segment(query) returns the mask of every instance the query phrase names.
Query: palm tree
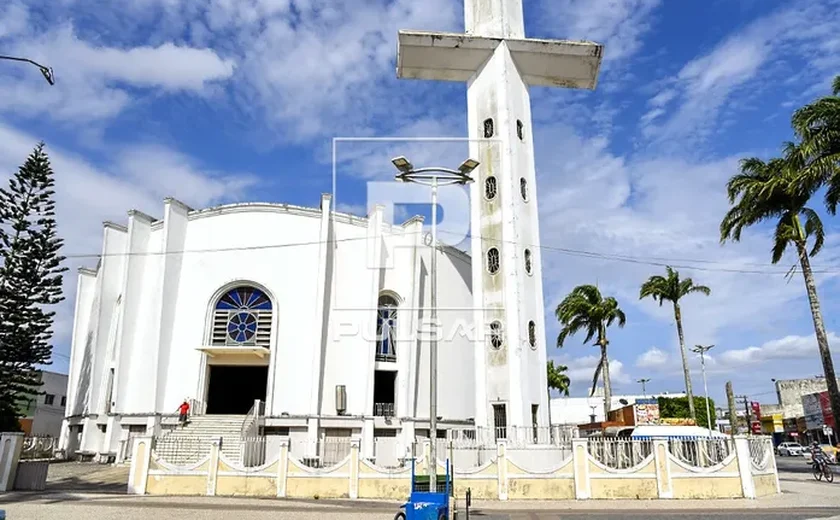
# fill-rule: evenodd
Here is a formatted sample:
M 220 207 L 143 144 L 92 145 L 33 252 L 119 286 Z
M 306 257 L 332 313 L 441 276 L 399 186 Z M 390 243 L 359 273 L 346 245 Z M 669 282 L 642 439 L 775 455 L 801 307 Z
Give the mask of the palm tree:
M 555 365 L 553 361 L 549 360 L 547 364 L 547 376 L 549 395 L 551 389 L 558 390 L 560 394 L 569 397 L 570 379 L 565 373 L 568 369 L 568 367 L 564 365 Z
M 550 359 L 547 363 L 547 381 L 548 403 L 549 427 L 550 432 L 553 434 L 551 419 L 551 408 L 550 393 L 551 389 L 558 390 L 561 395 L 569 397 L 570 378 L 565 373 L 569 368 L 564 365 L 556 365 Z
M 775 158 L 766 162 L 756 158 L 749 158 L 741 161 L 741 173 L 734 176 L 728 181 L 727 190 L 732 206 L 720 224 L 721 242 L 728 240 L 739 241 L 743 229 L 766 221 L 773 221 L 776 225 L 772 258 L 774 264 L 781 260 L 788 245 L 792 244 L 795 248 L 805 283 L 818 346 L 822 362 L 833 413 L 840 414 L 840 396 L 811 265 L 810 258 L 816 255 L 824 244 L 825 235 L 822 223 L 817 213 L 805 205 L 820 185 L 804 180 L 802 172 L 807 160 L 802 148 L 789 142 L 785 147 L 785 158 Z M 808 241 L 813 237 L 813 245 L 808 252 Z
M 670 301 L 673 305 L 675 318 L 679 341 L 685 382 L 686 393 L 688 398 L 690 417 L 696 421 L 696 417 L 694 403 L 692 387 L 683 332 L 681 309 L 678 301 L 686 295 L 697 292 L 708 296 L 711 291 L 707 286 L 695 285 L 691 277 L 681 280 L 679 272 L 666 266 L 667 275 L 663 277 L 658 275 L 652 276 L 640 287 L 640 299 L 651 297 L 661 305 L 666 301 Z
M 802 141 L 801 148 L 807 159 L 802 171 L 805 182 L 810 184 L 827 185 L 825 201 L 830 212 L 835 215 L 837 206 L 840 201 L 840 76 L 836 76 L 833 83 L 833 95 L 824 97 L 797 110 L 794 114 L 792 120 L 793 127 Z
M 598 288 L 593 285 L 580 285 L 573 289 L 556 308 L 555 315 L 563 327 L 557 339 L 557 346 L 562 347 L 567 337 L 583 330 L 587 331 L 584 344 L 597 337 L 594 344 L 600 346 L 600 359 L 594 373 L 592 389 L 590 395 L 594 395 L 599 375 L 603 372 L 605 418 L 608 417 L 611 401 L 611 387 L 607 351 L 608 341 L 606 332 L 608 327 L 616 321 L 620 328 L 626 324 L 626 318 L 614 297 L 603 298 Z

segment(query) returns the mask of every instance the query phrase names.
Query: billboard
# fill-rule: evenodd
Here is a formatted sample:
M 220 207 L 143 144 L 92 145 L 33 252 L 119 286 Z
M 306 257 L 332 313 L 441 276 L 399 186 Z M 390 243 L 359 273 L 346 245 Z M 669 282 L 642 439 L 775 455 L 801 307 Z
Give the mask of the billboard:
M 660 418 L 658 400 L 654 399 L 637 399 L 635 403 L 635 425 L 656 425 L 660 424 Z
M 833 429 L 835 428 L 835 423 L 833 413 L 831 409 L 830 399 L 827 390 L 818 394 L 820 403 L 820 407 L 822 411 L 823 417 L 823 424 L 827 425 Z
M 825 423 L 821 404 L 820 393 L 815 393 L 802 396 L 802 401 L 805 424 L 807 430 L 821 429 Z

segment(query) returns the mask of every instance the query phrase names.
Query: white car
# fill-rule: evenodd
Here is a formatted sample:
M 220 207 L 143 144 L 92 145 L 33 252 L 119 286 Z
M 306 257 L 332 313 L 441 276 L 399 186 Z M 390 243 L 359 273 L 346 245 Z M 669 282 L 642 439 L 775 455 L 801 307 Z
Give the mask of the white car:
M 803 455 L 804 447 L 798 443 L 792 442 L 784 442 L 779 445 L 777 449 L 779 456 L 799 456 Z

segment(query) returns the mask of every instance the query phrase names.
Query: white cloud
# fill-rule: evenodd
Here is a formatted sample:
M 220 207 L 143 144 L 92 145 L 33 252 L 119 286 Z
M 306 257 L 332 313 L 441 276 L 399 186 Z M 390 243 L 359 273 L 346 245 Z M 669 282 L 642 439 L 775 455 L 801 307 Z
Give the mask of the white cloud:
M 542 2 L 543 13 L 541 27 L 547 29 L 551 25 L 560 25 L 557 30 L 551 29 L 553 36 L 571 39 L 585 39 L 605 44 L 605 62 L 616 61 L 629 57 L 638 52 L 642 45 L 642 38 L 651 28 L 651 15 L 661 0 L 552 0 Z
M 635 364 L 638 368 L 653 369 L 660 369 L 665 367 L 669 363 L 670 359 L 668 354 L 660 349 L 655 347 L 653 347 L 638 357 Z
M 22 33 L 26 28 L 29 17 L 28 11 L 25 5 L 16 1 L 12 1 L 6 4 L 4 8 L 0 9 L 0 39 L 16 35 Z
M 732 97 L 741 90 L 755 94 L 783 82 L 789 86 L 800 85 L 790 90 L 801 92 L 815 83 L 825 87 L 840 64 L 840 58 L 834 50 L 839 46 L 835 30 L 840 22 L 840 3 L 836 0 L 805 0 L 791 5 L 787 5 L 755 21 L 742 30 L 725 38 L 709 52 L 688 62 L 674 76 L 663 82 L 664 87 L 648 102 L 655 110 L 676 99 L 679 103 L 668 118 L 659 124 L 652 123 L 661 116 L 661 112 L 654 110 L 641 120 L 641 133 L 659 144 L 677 149 L 688 150 L 712 135 L 721 112 L 729 108 L 738 108 Z M 794 73 L 786 60 L 796 64 Z
M 595 355 L 581 357 L 561 360 L 560 362 L 568 367 L 566 374 L 570 379 L 572 385 L 577 393 L 584 391 L 588 394 L 591 390 L 594 371 L 599 361 L 600 357 Z M 611 359 L 609 364 L 610 366 L 610 379 L 614 389 L 618 385 L 630 383 L 630 379 L 624 371 L 624 364 L 619 360 Z M 598 387 L 602 386 L 602 378 L 599 377 Z
M 223 59 L 213 50 L 192 48 L 167 42 L 156 46 L 144 46 L 121 48 L 95 45 L 78 37 L 71 25 L 67 24 L 41 35 L 26 33 L 7 44 L 10 53 L 27 57 L 55 69 L 56 85 L 49 86 L 35 69 L 22 70 L 16 76 L 3 76 L 0 80 L 0 90 L 5 93 L 0 99 L 0 110 L 7 110 L 31 117 L 46 113 L 55 119 L 77 121 L 96 121 L 112 118 L 133 101 L 126 87 L 135 87 L 201 93 L 214 82 L 229 79 L 234 71 L 233 60 Z
M 789 335 L 782 338 L 766 342 L 759 346 L 752 346 L 742 349 L 722 351 L 717 357 L 718 361 L 734 370 L 743 369 L 745 366 L 776 361 L 806 358 L 816 358 L 818 351 L 815 335 L 807 336 Z M 836 344 L 839 338 L 833 333 L 828 333 L 829 344 Z

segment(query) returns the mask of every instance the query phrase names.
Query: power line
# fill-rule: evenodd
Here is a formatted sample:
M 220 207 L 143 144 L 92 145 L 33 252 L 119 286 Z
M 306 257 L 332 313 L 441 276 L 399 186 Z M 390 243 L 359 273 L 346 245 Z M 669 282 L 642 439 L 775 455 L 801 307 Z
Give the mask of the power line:
M 669 266 L 678 269 L 712 272 L 722 272 L 739 274 L 786 275 L 791 271 L 748 269 L 729 267 L 710 267 L 684 264 L 685 262 L 706 264 L 710 266 L 719 265 L 731 265 L 725 262 L 701 259 L 685 259 L 658 257 L 642 257 L 573 249 L 546 245 L 529 244 L 515 241 L 487 238 L 481 239 L 498 244 L 508 244 L 577 257 L 661 267 Z M 370 240 L 368 236 L 334 239 L 327 241 L 320 240 L 278 244 L 271 244 L 188 250 L 152 251 L 75 254 L 63 255 L 68 259 L 100 259 L 104 257 L 132 257 L 222 253 L 279 249 L 322 245 L 328 243 L 343 243 L 362 240 Z M 840 267 L 835 268 L 813 269 L 813 274 L 840 274 Z M 749 266 L 758 266 L 767 264 L 742 263 L 738 265 Z M 439 232 L 454 235 L 461 234 L 440 229 Z M 415 233 L 403 233 L 401 236 L 417 234 Z

